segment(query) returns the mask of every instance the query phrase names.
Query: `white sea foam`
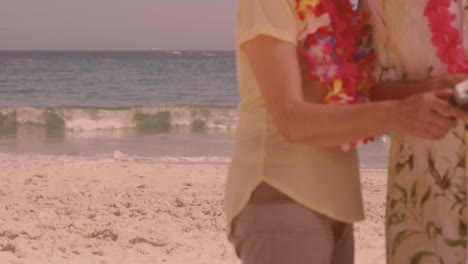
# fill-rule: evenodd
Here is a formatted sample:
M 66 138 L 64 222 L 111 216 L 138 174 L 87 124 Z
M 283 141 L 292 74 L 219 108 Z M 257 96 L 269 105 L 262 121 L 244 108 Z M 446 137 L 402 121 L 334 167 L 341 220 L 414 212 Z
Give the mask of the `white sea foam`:
M 215 129 L 230 132 L 234 131 L 237 120 L 237 113 L 234 107 L 173 106 L 136 106 L 138 107 L 118 108 L 90 108 L 68 107 L 16 107 L 0 108 L 0 114 L 7 115 L 14 115 L 17 124 L 22 125 L 32 124 L 36 125 L 63 126 L 66 130 L 73 131 L 88 131 L 116 129 L 146 127 L 156 126 L 158 122 L 171 128 L 190 127 L 198 125 L 206 129 Z
M 32 154 L 14 154 L 0 153 L 0 167 L 7 167 L 16 166 L 20 167 L 28 165 L 37 165 L 70 164 L 95 163 L 124 162 L 149 163 L 156 164 L 217 164 L 224 165 L 230 163 L 230 158 L 226 157 L 208 157 L 204 156 L 198 157 L 152 157 L 130 156 L 117 150 L 113 153 L 96 155 L 84 156 L 58 155 Z

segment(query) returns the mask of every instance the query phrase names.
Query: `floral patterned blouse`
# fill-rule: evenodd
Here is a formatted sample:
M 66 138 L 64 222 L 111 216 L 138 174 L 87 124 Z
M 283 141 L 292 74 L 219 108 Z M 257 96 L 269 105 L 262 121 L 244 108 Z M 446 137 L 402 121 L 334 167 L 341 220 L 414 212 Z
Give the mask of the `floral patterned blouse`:
M 465 124 L 461 123 L 442 141 L 429 141 L 398 133 L 393 136 L 390 156 L 386 223 L 387 263 L 392 264 L 444 263 L 449 264 L 467 263 L 467 216 L 466 212 L 467 202 L 467 189 L 466 146 L 467 136 Z M 361 0 L 361 4 L 370 12 L 374 34 L 373 43 L 377 53 L 377 76 L 379 81 L 407 80 L 412 81 L 423 80 L 431 76 L 446 73 L 446 65 L 439 60 L 431 40 L 432 36 L 424 12 L 428 0 Z M 453 0 L 451 10 L 457 17 L 456 26 L 468 36 L 468 17 L 466 0 Z M 463 44 L 466 51 L 468 45 L 466 39 Z

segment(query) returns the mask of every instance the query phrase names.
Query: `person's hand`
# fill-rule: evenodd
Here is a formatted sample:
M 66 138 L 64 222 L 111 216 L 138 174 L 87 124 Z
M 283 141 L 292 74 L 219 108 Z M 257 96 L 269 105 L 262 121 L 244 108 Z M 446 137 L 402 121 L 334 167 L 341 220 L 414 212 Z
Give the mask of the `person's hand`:
M 468 80 L 468 74 L 462 73 L 458 74 L 451 74 L 437 75 L 430 78 L 425 81 L 423 85 L 427 87 L 429 91 L 430 90 L 435 90 L 449 88 L 454 88 L 456 84 L 457 84 L 466 80 Z
M 449 102 L 453 95 L 453 88 L 445 88 L 418 94 L 412 96 L 397 102 L 394 107 L 391 119 L 395 122 L 396 130 L 408 134 L 430 140 L 442 140 L 457 124 L 457 118 L 468 122 L 468 114 L 453 106 Z

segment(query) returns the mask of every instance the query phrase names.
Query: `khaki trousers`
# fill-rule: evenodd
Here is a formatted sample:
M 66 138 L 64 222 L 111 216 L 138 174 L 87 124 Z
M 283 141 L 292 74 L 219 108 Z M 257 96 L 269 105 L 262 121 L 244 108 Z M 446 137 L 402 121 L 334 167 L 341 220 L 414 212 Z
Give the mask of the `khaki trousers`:
M 233 226 L 232 241 L 238 255 L 244 264 L 354 264 L 354 241 L 352 224 L 342 223 L 317 213 L 294 202 L 275 204 L 249 204 L 235 220 Z

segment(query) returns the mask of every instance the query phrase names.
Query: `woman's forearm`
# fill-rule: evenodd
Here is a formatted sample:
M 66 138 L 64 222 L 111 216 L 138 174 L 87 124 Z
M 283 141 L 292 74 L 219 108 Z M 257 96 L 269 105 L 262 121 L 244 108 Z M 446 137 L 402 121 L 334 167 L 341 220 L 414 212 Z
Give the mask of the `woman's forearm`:
M 371 95 L 371 101 L 393 100 L 397 100 L 401 99 L 406 98 L 413 95 L 424 92 L 428 91 L 432 88 L 424 81 L 416 82 L 403 82 L 396 81 L 392 82 L 386 82 L 378 84 L 374 86 Z
M 422 81 L 403 81 L 385 82 L 375 85 L 370 98 L 374 101 L 391 100 L 396 100 L 406 98 L 410 96 L 424 92 L 441 89 L 448 88 L 453 88 L 457 84 L 468 79 L 468 74 L 448 74 L 444 75 L 438 75 L 434 76 Z

